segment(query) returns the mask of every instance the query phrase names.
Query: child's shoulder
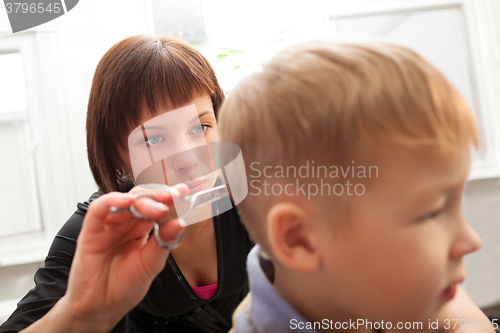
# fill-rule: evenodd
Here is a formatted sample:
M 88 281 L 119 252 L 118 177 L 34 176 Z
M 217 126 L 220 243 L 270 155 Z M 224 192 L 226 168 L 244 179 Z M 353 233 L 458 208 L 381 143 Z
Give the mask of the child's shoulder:
M 236 326 L 237 319 L 239 315 L 240 315 L 244 312 L 249 310 L 250 309 L 251 301 L 251 293 L 250 291 L 247 295 L 238 306 L 234 312 L 232 318 L 233 326 L 229 333 L 237 333 Z

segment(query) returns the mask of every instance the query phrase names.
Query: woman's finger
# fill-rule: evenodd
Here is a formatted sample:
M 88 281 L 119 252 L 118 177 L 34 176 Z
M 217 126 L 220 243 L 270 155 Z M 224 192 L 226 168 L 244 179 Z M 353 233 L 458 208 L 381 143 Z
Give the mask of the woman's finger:
M 169 208 L 163 203 L 155 200 L 149 197 L 143 196 L 145 197 L 140 197 L 135 200 L 133 204 L 135 211 L 145 218 L 148 219 L 158 220 L 163 218 L 167 215 Z
M 142 257 L 144 262 L 144 266 L 149 274 L 151 279 L 155 278 L 165 266 L 166 260 L 170 251 L 159 246 L 154 236 L 150 238 L 142 250 Z M 183 233 L 185 227 L 179 221 L 179 219 L 174 219 L 163 224 L 160 228 L 160 238 L 168 243 L 174 243 Z
M 82 228 L 84 233 L 96 233 L 104 231 L 106 223 L 109 223 L 130 221 L 130 218 L 126 218 L 120 214 L 113 216 L 110 212 L 110 207 L 127 208 L 133 205 L 138 212 L 146 218 L 159 220 L 165 217 L 168 213 L 168 207 L 164 204 L 172 204 L 175 199 L 179 197 L 184 196 L 188 193 L 188 187 L 184 184 L 179 184 L 171 188 L 160 190 L 146 190 L 154 199 L 145 197 L 137 198 L 133 195 L 138 193 L 141 188 L 137 187 L 127 193 L 112 192 L 101 196 L 90 203 Z M 122 214 L 130 214 L 126 212 Z
M 173 201 L 188 194 L 189 188 L 184 184 L 178 184 L 174 186 L 170 187 L 165 185 L 157 185 L 163 188 L 154 189 L 150 188 L 146 188 L 139 185 L 128 192 L 135 195 L 142 193 L 150 195 L 157 201 L 168 205 L 172 205 Z
M 111 207 L 128 208 L 133 203 L 135 199 L 132 194 L 126 193 L 112 192 L 101 196 L 90 203 L 83 223 L 82 230 L 93 233 L 94 232 L 99 232 L 104 230 L 106 216 L 108 215 Z
M 160 224 L 159 236 L 165 243 L 170 244 L 174 244 L 184 231 L 186 225 L 185 221 L 178 218 L 171 220 Z
M 152 228 L 152 225 L 150 221 L 143 220 L 139 220 L 135 218 L 129 213 L 124 213 L 123 216 L 115 215 L 108 215 L 106 219 L 106 224 L 108 228 L 106 230 L 106 239 L 116 239 L 112 242 L 116 245 L 124 244 L 130 241 L 147 236 L 150 232 Z
M 166 217 L 168 213 L 168 209 L 166 204 L 173 204 L 173 201 L 179 198 L 183 195 L 187 194 L 188 190 L 187 185 L 181 184 L 174 187 L 172 187 L 165 191 L 166 190 L 153 190 L 156 192 L 138 192 L 147 194 L 148 196 L 138 197 L 135 201 L 133 205 L 134 209 L 141 215 L 146 218 L 156 220 L 160 220 Z M 149 195 L 153 196 L 154 199 L 148 197 Z

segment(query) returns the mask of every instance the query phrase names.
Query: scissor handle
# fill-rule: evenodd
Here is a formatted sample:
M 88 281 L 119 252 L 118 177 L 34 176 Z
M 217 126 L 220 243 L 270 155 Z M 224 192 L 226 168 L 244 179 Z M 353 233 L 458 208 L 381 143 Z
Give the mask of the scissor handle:
M 179 218 L 184 219 L 186 219 L 189 214 L 193 211 L 194 203 L 195 205 L 195 200 L 190 200 L 192 201 L 184 201 L 189 203 L 189 207 L 188 208 Z
M 183 229 L 177 240 L 172 244 L 167 243 L 162 240 L 159 234 L 159 228 L 160 230 L 159 224 L 158 222 L 154 220 L 150 220 L 153 225 L 154 231 L 154 236 L 158 244 L 159 245 L 163 248 L 170 250 L 172 250 L 178 247 L 179 246 L 181 241 L 182 241 L 185 230 L 186 229 Z

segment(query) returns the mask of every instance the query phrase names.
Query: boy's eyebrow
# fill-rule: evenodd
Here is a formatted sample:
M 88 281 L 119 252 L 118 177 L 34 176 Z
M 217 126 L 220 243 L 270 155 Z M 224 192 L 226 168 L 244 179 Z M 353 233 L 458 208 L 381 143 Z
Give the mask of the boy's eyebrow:
M 166 129 L 166 127 L 162 125 L 156 125 L 152 126 L 147 126 L 143 128 L 146 130 L 157 130 L 161 129 L 162 130 Z M 210 113 L 212 113 L 214 112 L 204 111 L 201 113 L 190 122 L 192 122 Z M 141 130 L 141 126 L 140 126 L 133 130 L 131 134 L 133 134 Z
M 413 204 L 417 205 L 432 201 L 438 200 L 442 198 L 449 195 L 454 191 L 463 187 L 463 184 L 458 180 L 448 180 L 450 181 L 445 181 L 433 186 L 425 186 L 412 194 L 413 198 Z

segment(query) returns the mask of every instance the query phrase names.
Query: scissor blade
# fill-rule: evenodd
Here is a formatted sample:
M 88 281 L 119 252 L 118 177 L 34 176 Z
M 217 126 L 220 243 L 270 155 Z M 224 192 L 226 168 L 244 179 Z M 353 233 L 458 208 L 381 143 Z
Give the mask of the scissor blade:
M 191 211 L 193 211 L 205 205 L 209 204 L 213 202 L 229 196 L 229 193 L 226 185 L 221 185 L 216 187 L 198 192 L 191 196 L 185 198 L 188 200 L 193 202 L 193 205 Z

